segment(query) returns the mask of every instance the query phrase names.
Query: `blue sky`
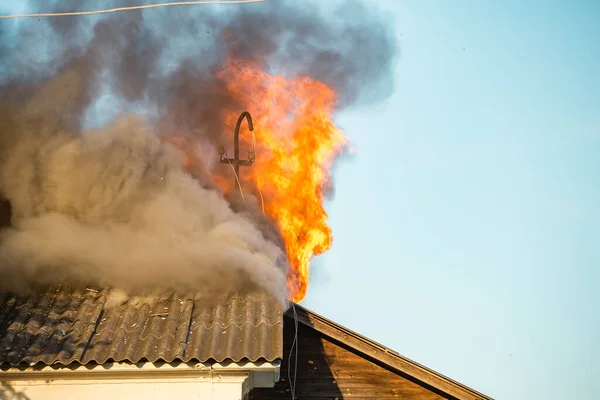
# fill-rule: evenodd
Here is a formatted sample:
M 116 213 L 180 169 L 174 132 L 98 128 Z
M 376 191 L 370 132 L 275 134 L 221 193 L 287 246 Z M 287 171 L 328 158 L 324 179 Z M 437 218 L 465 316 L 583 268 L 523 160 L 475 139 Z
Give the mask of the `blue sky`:
M 355 146 L 355 154 L 336 167 L 336 197 L 328 204 L 335 240 L 331 251 L 313 261 L 313 280 L 303 305 L 384 344 L 413 359 L 497 399 L 595 399 L 600 387 L 596 362 L 600 357 L 600 315 L 596 291 L 600 278 L 600 65 L 600 2 L 441 1 L 362 0 L 385 11 L 395 23 L 401 52 L 397 65 L 394 95 L 383 105 L 347 111 L 337 119 Z
M 600 300 L 597 290 L 600 279 L 600 37 L 600 2 L 568 2 L 386 1 L 368 2 L 393 16 L 401 48 L 394 95 L 384 105 L 345 113 L 338 119 L 357 149 L 354 157 L 341 164 L 335 173 L 336 195 L 328 207 L 335 238 L 331 251 L 313 262 L 313 280 L 303 305 L 378 341 L 423 364 L 498 399 L 594 399 L 600 389 L 596 361 L 600 356 Z

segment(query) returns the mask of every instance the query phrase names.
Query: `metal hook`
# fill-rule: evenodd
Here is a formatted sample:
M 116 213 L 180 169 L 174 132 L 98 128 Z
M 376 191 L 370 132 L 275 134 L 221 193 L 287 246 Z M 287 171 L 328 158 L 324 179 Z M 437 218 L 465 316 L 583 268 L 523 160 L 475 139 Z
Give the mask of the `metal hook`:
M 235 130 L 234 135 L 234 159 L 224 157 L 224 150 L 220 150 L 221 154 L 220 163 L 229 163 L 233 165 L 236 178 L 235 187 L 238 188 L 239 170 L 239 166 L 242 165 L 249 166 L 253 164 L 254 158 L 254 151 L 249 152 L 249 156 L 248 160 L 240 160 L 239 155 L 239 133 L 243 119 L 247 119 L 249 129 L 252 133 L 254 130 L 252 118 L 249 112 L 246 111 L 242 112 L 237 121 Z

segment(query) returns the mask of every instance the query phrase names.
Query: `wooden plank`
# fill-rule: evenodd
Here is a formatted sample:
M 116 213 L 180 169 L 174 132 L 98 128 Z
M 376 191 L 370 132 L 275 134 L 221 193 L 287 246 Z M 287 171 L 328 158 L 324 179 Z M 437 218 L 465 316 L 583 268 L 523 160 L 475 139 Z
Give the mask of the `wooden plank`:
M 296 316 L 301 325 L 314 329 L 326 337 L 348 349 L 351 349 L 366 358 L 412 378 L 452 398 L 471 400 L 492 400 L 491 398 L 455 381 L 402 356 L 395 352 L 350 330 L 296 305 Z M 288 318 L 292 319 L 292 314 L 288 311 Z
M 377 399 L 438 400 L 444 398 L 425 387 L 372 362 L 326 338 L 318 332 L 306 326 L 299 326 L 295 399 Z M 288 380 L 288 358 L 295 332 L 287 325 L 284 329 L 284 357 L 281 368 L 281 380 L 271 389 L 253 389 L 249 395 L 248 400 L 268 400 L 291 399 L 291 392 Z M 296 364 L 296 359 L 292 358 L 292 365 Z

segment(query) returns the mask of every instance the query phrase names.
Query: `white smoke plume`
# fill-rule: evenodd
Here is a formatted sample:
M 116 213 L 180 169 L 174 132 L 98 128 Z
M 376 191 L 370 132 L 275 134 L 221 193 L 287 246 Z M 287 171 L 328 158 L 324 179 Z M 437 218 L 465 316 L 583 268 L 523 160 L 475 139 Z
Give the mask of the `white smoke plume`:
M 136 115 L 121 116 L 104 128 L 79 134 L 70 131 L 69 115 L 86 84 L 84 76 L 72 68 L 40 84 L 37 88 L 0 99 L 0 194 L 12 204 L 12 227 L 0 230 L 0 289 L 25 290 L 33 284 L 85 283 L 130 289 L 165 287 L 210 294 L 263 288 L 283 302 L 286 297 L 286 256 L 279 247 L 266 239 L 249 218 L 232 210 L 228 202 L 217 192 L 183 170 L 177 151 L 167 143 L 160 141 L 150 125 Z

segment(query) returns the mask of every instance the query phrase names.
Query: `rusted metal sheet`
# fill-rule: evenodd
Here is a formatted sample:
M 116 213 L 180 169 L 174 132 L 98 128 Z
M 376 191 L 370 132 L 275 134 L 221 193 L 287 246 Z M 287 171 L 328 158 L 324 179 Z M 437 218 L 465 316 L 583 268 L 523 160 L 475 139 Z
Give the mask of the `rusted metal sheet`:
M 109 290 L 54 288 L 25 296 L 0 293 L 0 364 L 8 365 L 61 364 L 119 361 L 185 361 L 273 361 L 282 357 L 283 326 L 282 305 L 263 293 L 229 296 L 218 301 L 198 298 L 195 294 L 166 293 L 154 296 L 131 297 L 115 305 Z

